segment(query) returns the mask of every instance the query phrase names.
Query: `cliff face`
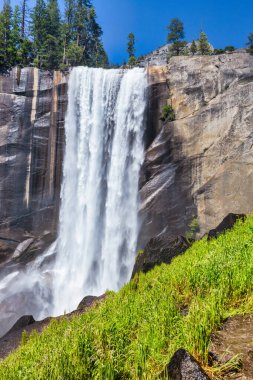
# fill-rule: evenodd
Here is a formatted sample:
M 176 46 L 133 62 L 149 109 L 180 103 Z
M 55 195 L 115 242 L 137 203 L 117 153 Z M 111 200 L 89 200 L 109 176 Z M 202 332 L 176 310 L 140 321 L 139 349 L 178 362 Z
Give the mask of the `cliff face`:
M 174 57 L 166 67 L 149 68 L 151 92 L 151 110 L 155 108 L 156 114 L 162 111 L 163 104 L 172 104 L 176 114 L 176 121 L 167 123 L 159 122 L 157 116 L 154 120 L 152 111 L 150 116 L 151 124 L 156 136 L 146 153 L 144 168 L 144 184 L 141 190 L 142 203 L 141 212 L 143 223 L 141 234 L 140 245 L 144 244 L 149 238 L 165 230 L 173 234 L 184 234 L 194 218 L 198 219 L 200 235 L 214 227 L 230 212 L 247 214 L 253 211 L 253 195 L 252 191 L 253 177 L 253 57 L 244 52 L 218 56 L 202 57 Z
M 148 147 L 142 172 L 140 193 L 142 201 L 140 213 L 142 224 L 140 233 L 139 246 L 143 247 L 150 238 L 164 231 L 172 235 L 186 234 L 193 219 L 198 218 L 200 235 L 214 227 L 230 212 L 239 213 L 249 213 L 253 211 L 253 157 L 252 153 L 253 137 L 253 57 L 242 51 L 227 55 L 204 57 L 175 57 L 165 66 L 149 68 L 149 88 L 148 123 L 146 137 Z M 52 240 L 57 227 L 64 142 L 64 118 L 67 105 L 67 78 L 58 72 L 52 74 L 31 68 L 22 69 L 20 82 L 18 86 L 16 68 L 11 72 L 9 77 L 0 77 L 0 264 L 6 259 L 6 255 L 13 253 L 19 242 L 34 236 L 39 237 L 50 231 Z M 176 114 L 176 122 L 163 123 L 159 120 L 164 104 L 172 104 Z
M 67 104 L 67 93 L 66 78 L 58 72 L 52 74 L 31 68 L 26 68 L 21 71 L 20 83 L 18 83 L 17 70 L 13 69 L 9 76 L 0 77 L 0 206 L 0 263 L 7 253 L 13 250 L 19 242 L 30 236 L 44 234 L 46 230 L 54 234 L 57 225 L 61 178 L 64 140 L 64 116 Z

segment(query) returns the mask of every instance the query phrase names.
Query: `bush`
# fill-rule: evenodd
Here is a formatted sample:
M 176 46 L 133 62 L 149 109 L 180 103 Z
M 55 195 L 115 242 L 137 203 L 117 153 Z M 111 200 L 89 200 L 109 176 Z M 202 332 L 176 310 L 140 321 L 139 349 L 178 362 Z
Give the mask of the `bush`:
M 235 51 L 235 47 L 230 45 L 228 46 L 227 46 L 223 49 L 227 52 L 231 52 Z
M 196 233 L 199 229 L 198 217 L 194 217 L 190 223 L 188 227 L 188 232 L 187 230 L 186 237 L 188 239 L 193 239 L 195 237 Z
M 172 106 L 170 105 L 165 105 L 163 108 L 161 117 L 160 118 L 161 121 L 166 122 L 164 121 L 168 122 L 176 120 L 175 119 L 175 112 Z
M 214 49 L 213 54 L 214 55 L 218 55 L 226 53 L 225 52 L 225 50 L 223 49 Z

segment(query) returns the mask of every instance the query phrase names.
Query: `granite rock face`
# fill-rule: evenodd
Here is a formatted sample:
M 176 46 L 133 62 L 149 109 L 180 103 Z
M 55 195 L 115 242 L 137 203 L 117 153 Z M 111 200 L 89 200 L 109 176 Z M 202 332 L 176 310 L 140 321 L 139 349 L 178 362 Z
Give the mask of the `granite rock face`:
M 142 201 L 140 213 L 142 224 L 138 248 L 143 248 L 150 238 L 163 232 L 167 232 L 173 236 L 185 235 L 193 219 L 197 219 L 200 236 L 217 226 L 228 213 L 247 214 L 253 211 L 253 63 L 253 57 L 243 51 L 217 56 L 193 57 L 173 57 L 167 66 L 149 68 L 150 88 L 150 100 L 148 120 L 149 136 L 154 136 L 146 152 L 140 191 Z M 172 104 L 177 117 L 174 122 L 162 123 L 158 116 L 165 104 Z
M 0 76 L 0 210 L 0 262 L 5 260 L 8 255 L 16 249 L 19 244 L 30 238 L 37 237 L 45 234 L 49 231 L 53 235 L 57 227 L 64 142 L 64 119 L 67 103 L 67 79 L 59 72 L 42 72 L 34 68 L 24 68 L 21 72 L 20 84 L 17 83 L 17 70 L 13 69 L 8 76 Z
M 170 60 L 168 65 L 149 67 L 149 83 L 148 122 L 145 137 L 147 148 L 140 181 L 140 218 L 141 224 L 139 242 L 139 248 L 144 248 L 149 240 L 156 235 L 163 233 L 173 236 L 185 235 L 193 219 L 197 219 L 199 236 L 216 227 L 229 213 L 240 214 L 247 214 L 253 211 L 253 197 L 252 193 L 253 175 L 253 57 L 242 50 L 231 54 L 201 57 L 175 57 Z M 21 79 L 18 86 L 16 68 L 7 76 L 0 76 L 0 266 L 13 254 L 20 243 L 35 239 L 28 251 L 33 249 L 36 244 L 44 248 L 43 240 L 45 235 L 48 244 L 53 240 L 57 229 L 64 144 L 64 119 L 67 106 L 67 78 L 59 72 L 50 73 L 27 67 L 21 71 Z M 160 118 L 164 104 L 172 104 L 177 118 L 174 122 L 163 123 Z M 31 253 L 25 252 L 26 259 Z

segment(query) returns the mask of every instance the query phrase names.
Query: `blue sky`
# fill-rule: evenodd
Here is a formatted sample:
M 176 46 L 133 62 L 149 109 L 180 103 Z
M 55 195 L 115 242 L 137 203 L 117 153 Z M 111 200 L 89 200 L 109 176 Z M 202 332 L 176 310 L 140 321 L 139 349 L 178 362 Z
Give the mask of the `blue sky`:
M 161 0 L 92 0 L 97 10 L 98 20 L 102 27 L 104 32 L 103 38 L 105 47 L 111 62 L 116 63 L 120 63 L 127 57 L 126 50 L 126 46 L 127 36 L 129 32 L 134 32 L 136 36 L 136 41 L 137 55 L 141 55 L 149 52 L 162 45 L 166 42 L 166 27 L 171 18 L 178 17 L 183 21 L 185 25 L 186 39 L 189 41 L 198 37 L 201 27 L 205 30 L 211 43 L 218 48 L 228 45 L 233 45 L 236 47 L 244 47 L 248 34 L 253 31 L 253 0 L 240 0 L 242 1 L 228 0 L 219 1 L 217 0 Z M 19 3 L 20 0 L 12 0 L 12 4 Z M 34 0 L 28 0 L 29 4 L 32 4 Z M 62 0 L 58 1 L 63 4 Z

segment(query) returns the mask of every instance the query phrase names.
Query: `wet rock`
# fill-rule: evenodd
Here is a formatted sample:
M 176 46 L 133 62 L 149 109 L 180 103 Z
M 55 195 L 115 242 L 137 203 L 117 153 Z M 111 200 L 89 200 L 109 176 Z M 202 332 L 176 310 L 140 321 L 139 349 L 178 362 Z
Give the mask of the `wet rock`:
M 164 372 L 160 378 L 166 379 L 175 380 L 209 380 L 209 378 L 202 368 L 200 366 L 196 360 L 184 349 L 179 349 L 173 356 L 170 362 L 167 366 Z
M 24 254 L 32 244 L 34 242 L 34 238 L 30 238 L 20 243 L 15 250 L 14 255 L 13 253 L 13 258 L 17 258 Z
M 0 202 L 1 206 L 0 215 L 0 236 L 4 236 L 2 231 L 11 231 L 15 229 L 22 229 L 24 236 L 26 231 L 33 236 L 39 236 L 46 228 L 53 232 L 57 230 L 63 155 L 64 143 L 64 120 L 67 103 L 67 78 L 60 72 L 52 73 L 29 67 L 21 70 L 20 80 L 17 84 L 17 68 L 13 68 L 7 76 L 0 76 L 0 165 Z M 15 251 L 15 247 L 7 252 L 11 254 Z M 24 237 L 18 241 L 23 242 Z
M 132 279 L 137 273 L 142 272 L 146 273 L 151 270 L 157 265 L 164 263 L 166 264 L 170 264 L 173 258 L 182 254 L 190 247 L 191 243 L 187 239 L 182 236 L 172 237 L 166 233 L 165 233 L 151 239 L 145 248 L 144 251 L 140 251 L 136 259 L 132 275 Z
M 238 220 L 245 220 L 246 216 L 245 214 L 237 214 L 229 213 L 218 226 L 214 229 L 210 230 L 210 231 L 208 234 L 208 240 L 218 237 L 218 235 L 223 233 L 227 230 L 232 229 L 235 224 Z

